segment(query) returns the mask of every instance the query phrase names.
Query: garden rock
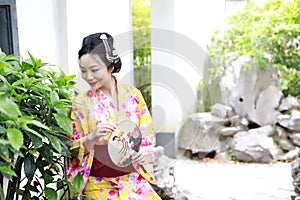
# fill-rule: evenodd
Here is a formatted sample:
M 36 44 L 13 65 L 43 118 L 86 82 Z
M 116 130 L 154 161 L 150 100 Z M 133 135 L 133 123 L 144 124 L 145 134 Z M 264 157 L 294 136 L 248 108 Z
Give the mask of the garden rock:
M 291 173 L 293 180 L 294 190 L 296 194 L 296 195 L 299 199 L 300 195 L 300 175 L 299 177 L 300 171 L 300 158 L 298 158 L 293 161 L 292 160 L 291 167 Z
M 279 103 L 283 95 L 280 89 L 274 85 L 270 85 L 270 86 L 260 93 L 257 99 L 257 102 L 255 108 L 251 114 L 250 112 L 249 118 L 253 121 L 260 125 L 263 125 L 274 124 L 276 120 L 276 116 L 278 116 L 280 112 L 275 109 L 279 107 Z
M 300 131 L 300 111 L 296 110 L 292 110 L 290 115 L 279 115 L 277 118 L 277 120 L 278 124 L 290 130 L 296 131 Z
M 216 150 L 216 151 L 220 149 L 219 139 L 221 132 L 220 132 L 223 127 L 223 123 L 227 120 L 213 116 L 211 113 L 196 113 L 190 115 L 184 123 L 180 129 L 178 134 L 179 148 L 187 150 L 191 150 L 192 153 L 196 153 L 200 152 L 207 153 Z
M 156 185 L 152 185 L 155 190 L 162 198 L 167 199 L 175 198 L 178 194 L 178 188 L 174 175 L 174 169 L 173 162 L 175 162 L 164 154 L 164 148 L 161 146 L 159 146 L 154 148 L 154 158 L 155 156 L 154 170 L 156 182 Z
M 293 97 L 285 97 L 287 98 L 283 98 L 280 105 L 278 109 L 281 113 L 282 112 L 288 111 L 294 108 L 299 108 L 299 100 L 298 102 L 297 98 Z
M 291 135 L 290 136 L 290 137 L 294 145 L 296 145 L 300 147 L 300 133 L 295 133 Z
M 276 73 L 275 69 L 270 68 L 269 70 L 259 70 L 256 66 L 252 65 L 252 70 L 243 70 L 243 67 L 251 62 L 250 58 L 246 56 L 241 56 L 236 60 L 231 63 L 232 65 L 226 69 L 225 76 L 222 77 L 220 85 L 221 88 L 223 101 L 225 105 L 232 107 L 236 114 L 240 115 L 242 117 L 248 117 L 248 119 L 256 123 L 261 125 L 265 125 L 269 122 L 274 121 L 270 113 L 274 113 L 274 108 L 278 103 L 278 99 L 280 95 L 278 91 L 276 88 L 279 84 L 278 77 Z M 269 102 L 266 104 L 262 104 L 267 100 L 271 100 L 271 104 L 265 108 L 263 107 L 269 104 Z M 275 95 L 275 96 L 274 100 L 272 95 L 270 99 L 270 94 Z M 261 94 L 264 90 L 264 92 L 261 96 Z M 271 93 L 275 91 L 275 94 Z
M 216 103 L 218 104 L 214 104 L 211 111 L 211 114 L 217 117 L 224 118 L 230 117 L 233 116 L 233 109 L 230 107 L 222 104 Z
M 241 127 L 226 127 L 222 129 L 220 133 L 222 136 L 233 136 L 238 132 L 242 131 L 244 129 Z
M 242 161 L 249 162 L 266 163 L 270 163 L 277 160 L 279 151 L 272 139 L 264 134 L 261 134 L 257 132 L 239 132 L 234 136 L 233 141 L 233 150 L 237 160 Z
M 291 150 L 288 152 L 280 156 L 279 160 L 282 161 L 289 161 L 297 159 L 299 157 L 300 151 L 299 147 L 294 148 L 296 149 Z

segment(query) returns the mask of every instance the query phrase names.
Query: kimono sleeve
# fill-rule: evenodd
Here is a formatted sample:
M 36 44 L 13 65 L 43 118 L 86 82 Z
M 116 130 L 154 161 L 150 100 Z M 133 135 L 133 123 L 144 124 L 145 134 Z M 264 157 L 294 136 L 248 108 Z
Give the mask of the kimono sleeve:
M 70 143 L 70 148 L 72 155 L 72 156 L 69 162 L 66 167 L 66 171 L 68 180 L 73 184 L 74 180 L 74 179 L 79 172 L 83 177 L 84 181 L 84 186 L 85 184 L 90 171 L 90 167 L 92 163 L 93 155 L 93 151 L 89 152 L 85 149 L 84 144 L 85 139 L 87 134 L 86 133 L 85 120 L 86 116 L 84 112 L 79 110 L 77 106 L 73 106 L 71 114 L 71 117 L 73 129 L 73 135 L 70 135 L 71 140 Z M 84 190 L 82 186 L 81 191 Z
M 154 155 L 153 148 L 156 144 L 156 136 L 152 122 L 152 120 L 151 116 L 144 99 L 140 91 L 138 90 L 137 89 L 136 95 L 138 98 L 138 105 L 139 115 L 140 115 L 138 124 L 142 134 L 142 141 L 141 146 L 140 148 L 150 152 Z M 155 177 L 152 163 L 148 163 L 148 164 L 143 165 L 143 169 L 140 165 L 134 165 L 134 166 L 141 175 L 152 184 L 155 184 Z
M 136 94 L 139 100 L 138 105 L 139 112 L 140 116 L 140 119 L 138 124 L 140 129 L 142 133 L 142 142 L 141 146 L 144 147 L 154 147 L 156 144 L 156 136 L 151 116 L 145 101 L 140 91 L 138 90 L 137 90 Z

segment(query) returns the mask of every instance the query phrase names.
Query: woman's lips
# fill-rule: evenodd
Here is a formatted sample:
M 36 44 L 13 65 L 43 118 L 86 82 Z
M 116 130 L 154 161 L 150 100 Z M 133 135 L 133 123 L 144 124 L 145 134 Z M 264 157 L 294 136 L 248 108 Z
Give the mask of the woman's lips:
M 96 82 L 88 83 L 92 86 L 95 86 L 97 83 L 98 82 Z

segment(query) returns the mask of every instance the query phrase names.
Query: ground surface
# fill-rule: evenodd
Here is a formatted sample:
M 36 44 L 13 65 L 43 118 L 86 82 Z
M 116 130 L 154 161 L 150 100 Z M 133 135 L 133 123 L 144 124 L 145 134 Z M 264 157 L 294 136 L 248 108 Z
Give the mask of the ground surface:
M 189 200 L 290 200 L 293 194 L 293 190 L 291 172 L 291 167 L 290 163 L 258 164 L 235 163 L 231 162 L 221 163 L 215 160 L 205 161 L 193 160 L 182 157 L 173 162 L 176 181 L 179 186 L 181 191 L 187 196 Z

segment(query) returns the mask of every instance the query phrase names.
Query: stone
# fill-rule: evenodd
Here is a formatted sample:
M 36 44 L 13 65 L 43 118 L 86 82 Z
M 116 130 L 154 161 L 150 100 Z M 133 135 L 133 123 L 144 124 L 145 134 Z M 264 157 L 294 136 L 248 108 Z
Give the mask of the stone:
M 241 120 L 241 124 L 245 126 L 248 126 L 249 124 L 249 120 L 248 122 L 247 118 L 243 117 Z
M 250 162 L 265 163 L 269 163 L 273 162 L 277 160 L 279 151 L 277 146 L 275 144 L 271 138 L 263 134 L 259 134 L 258 132 L 248 133 L 250 132 L 239 132 L 234 136 L 232 144 L 234 153 L 237 159 L 237 160 L 241 161 Z
M 277 118 L 277 123 L 281 126 L 288 129 L 289 119 L 290 121 L 291 116 L 288 114 L 281 114 L 283 115 L 278 115 Z
M 164 155 L 164 147 L 160 146 L 156 146 L 158 147 L 154 147 L 153 149 L 155 161 L 157 161 L 160 157 Z
M 239 115 L 235 115 L 231 117 L 230 116 L 231 125 L 234 126 L 240 126 L 241 124 L 241 117 Z
M 222 135 L 225 136 L 232 136 L 236 134 L 236 133 L 241 131 L 244 129 L 241 127 L 226 127 L 224 128 L 220 131 L 221 136 Z
M 269 87 L 264 90 L 258 95 L 257 102 L 255 108 L 251 114 L 250 112 L 249 118 L 253 121 L 262 126 L 265 125 L 271 124 L 275 124 L 276 118 L 280 113 L 275 109 L 279 107 L 279 103 L 283 95 L 279 87 L 273 86 L 275 85 L 270 85 Z
M 278 143 L 278 145 L 281 149 L 286 151 L 290 151 L 296 148 L 295 147 L 288 139 L 281 138 Z
M 292 110 L 290 115 L 284 114 L 286 115 L 279 115 L 277 118 L 277 122 L 282 126 L 290 130 L 295 131 L 300 131 L 300 111 L 296 110 Z
M 287 132 L 288 130 L 280 126 L 276 126 L 276 129 L 277 137 L 284 138 L 288 137 L 287 136 Z
M 300 158 L 298 158 L 293 161 L 292 160 L 291 167 L 291 173 L 293 180 L 294 190 L 297 194 L 298 197 L 300 193 Z
M 299 157 L 300 151 L 300 150 L 297 146 L 297 148 L 295 148 L 292 150 L 291 150 L 288 152 L 280 156 L 279 160 L 284 161 L 289 161 L 294 160 Z
M 289 97 L 283 98 L 280 105 L 278 109 L 281 113 L 282 112 L 288 111 L 294 108 L 299 108 L 300 104 L 299 106 L 299 102 L 297 98 L 290 96 Z
M 222 78 L 220 82 L 220 86 L 222 93 L 223 103 L 228 106 L 232 107 L 236 114 L 240 115 L 242 117 L 246 117 L 250 120 L 260 125 L 266 125 L 276 119 L 273 114 L 278 115 L 274 109 L 274 108 L 278 107 L 279 101 L 281 96 L 279 86 L 279 82 L 276 70 L 274 68 L 270 68 L 263 70 L 259 70 L 255 65 L 251 63 L 251 58 L 246 56 L 241 56 L 236 60 L 232 62 L 230 67 L 226 68 L 225 74 Z M 244 71 L 243 67 L 250 64 L 251 65 L 251 69 Z M 270 101 L 270 106 L 268 101 Z
M 214 104 L 212 108 L 211 113 L 212 115 L 217 117 L 224 118 L 232 117 L 233 115 L 233 109 L 231 107 L 218 103 L 216 104 Z
M 290 137 L 292 140 L 293 144 L 298 146 L 299 148 L 300 146 L 300 133 L 293 133 L 295 134 L 291 134 Z
M 178 143 L 179 148 L 192 151 L 192 153 L 205 152 L 210 152 L 214 150 L 219 150 L 220 148 L 219 138 L 221 129 L 224 127 L 223 125 L 225 121 L 224 119 L 213 116 L 209 113 L 196 113 L 189 115 L 187 119 L 180 128 L 178 132 Z
M 271 125 L 265 125 L 267 126 L 258 127 L 260 128 L 251 129 L 248 131 L 250 134 L 254 134 L 255 133 L 267 136 L 271 136 L 274 135 L 275 131 L 275 128 Z
M 154 171 L 155 175 L 156 183 L 153 187 L 158 194 L 162 197 L 167 198 L 174 198 L 176 195 L 178 191 L 174 175 L 174 168 L 173 163 L 174 161 L 164 154 L 164 148 L 160 146 L 154 148 L 155 163 L 154 164 Z

